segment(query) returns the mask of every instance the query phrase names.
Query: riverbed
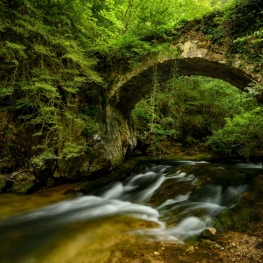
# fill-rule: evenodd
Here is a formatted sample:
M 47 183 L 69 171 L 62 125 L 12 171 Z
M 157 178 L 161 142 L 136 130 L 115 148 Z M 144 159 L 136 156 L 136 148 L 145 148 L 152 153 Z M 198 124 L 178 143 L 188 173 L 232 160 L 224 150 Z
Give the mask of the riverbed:
M 33 262 L 54 263 L 85 262 L 89 263 L 100 262 L 230 262 L 226 260 L 238 262 L 261 262 L 261 255 L 259 251 L 249 256 L 253 246 L 260 251 L 263 242 L 255 226 L 260 227 L 262 212 L 253 207 L 255 202 L 260 203 L 262 199 L 256 200 L 255 180 L 261 176 L 262 170 L 261 164 L 236 161 L 212 162 L 200 161 L 160 160 L 149 160 L 139 164 L 121 180 L 114 181 L 100 188 L 90 189 L 81 193 L 68 191 L 73 186 L 67 185 L 49 189 L 39 189 L 36 193 L 26 196 L 21 196 L 10 194 L 4 194 L 0 196 L 1 211 L 0 232 L 0 262 L 17 263 Z M 243 255 L 239 250 L 246 251 L 244 247 L 251 248 Z M 231 252 L 236 256 L 231 258 Z

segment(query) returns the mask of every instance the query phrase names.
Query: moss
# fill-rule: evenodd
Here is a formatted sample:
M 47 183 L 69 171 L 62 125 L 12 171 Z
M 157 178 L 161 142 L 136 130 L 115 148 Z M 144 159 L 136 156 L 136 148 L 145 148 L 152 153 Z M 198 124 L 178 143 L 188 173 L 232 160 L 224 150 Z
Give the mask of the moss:
M 25 170 L 20 170 L 11 174 L 9 178 L 13 183 L 12 186 L 12 192 L 24 194 L 26 194 L 32 191 L 34 186 L 35 186 L 36 179 L 34 175 L 31 171 Z
M 27 194 L 31 191 L 35 184 L 32 182 L 19 182 L 17 183 L 13 183 L 12 190 L 13 192 L 23 194 Z
M 261 196 L 262 198 L 263 194 L 263 175 L 258 175 L 260 176 L 256 177 L 253 183 L 253 187 L 255 190 L 256 195 Z
M 248 227 L 248 224 L 252 222 L 252 221 L 256 222 L 260 220 L 260 213 L 259 215 L 258 209 L 250 205 L 250 203 L 241 204 L 243 203 L 241 203 L 233 209 L 232 217 L 235 225 L 235 228 L 240 231 L 246 231 Z
M 220 229 L 225 230 L 229 229 L 234 228 L 235 224 L 232 218 L 232 214 L 231 210 L 225 209 L 227 210 L 223 210 L 217 217 L 217 222 L 214 224 Z

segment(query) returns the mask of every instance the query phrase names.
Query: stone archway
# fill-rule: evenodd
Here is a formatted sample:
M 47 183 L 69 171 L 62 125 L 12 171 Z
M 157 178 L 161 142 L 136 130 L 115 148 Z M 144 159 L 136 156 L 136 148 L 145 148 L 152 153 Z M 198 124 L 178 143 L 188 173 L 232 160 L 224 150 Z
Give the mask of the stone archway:
M 85 155 L 79 159 L 78 163 L 75 159 L 71 164 L 66 163 L 65 168 L 71 171 L 73 166 L 78 174 L 85 176 L 95 173 L 104 173 L 116 167 L 122 162 L 129 151 L 135 148 L 137 141 L 136 135 L 132 125 L 130 114 L 135 105 L 147 94 L 151 92 L 153 85 L 153 75 L 157 73 L 158 83 L 166 82 L 175 75 L 187 76 L 198 75 L 221 79 L 233 85 L 242 90 L 251 82 L 261 82 L 263 79 L 261 71 L 256 71 L 255 68 L 256 63 L 248 59 L 242 54 L 229 54 L 229 42 L 231 45 L 231 40 L 222 41 L 223 44 L 219 45 L 212 42 L 201 30 L 196 30 L 196 23 L 201 22 L 199 20 L 182 27 L 180 32 L 175 32 L 174 39 L 169 40 L 167 50 L 163 50 L 157 54 L 156 53 L 143 58 L 136 66 L 129 66 L 129 61 L 124 60 L 128 58 L 120 58 L 121 65 L 117 66 L 112 63 L 117 63 L 114 58 L 107 60 L 107 63 L 100 66 L 105 78 L 105 83 L 108 83 L 107 89 L 105 89 L 103 109 L 104 124 L 102 136 L 98 136 L 94 140 L 94 144 L 90 150 L 90 155 Z M 197 28 L 202 28 L 199 24 Z
M 254 71 L 254 66 L 247 63 L 246 59 L 238 54 L 229 55 L 227 51 L 228 47 L 224 45 L 220 46 L 212 43 L 203 33 L 190 30 L 190 31 L 180 38 L 171 43 L 169 50 L 165 55 L 159 54 L 147 58 L 142 61 L 140 65 L 130 71 L 118 77 L 110 87 L 108 94 L 108 101 L 110 105 L 117 108 L 125 114 L 128 114 L 141 99 L 147 94 L 151 92 L 153 81 L 153 74 L 157 73 L 158 82 L 163 83 L 167 81 L 174 75 L 188 76 L 197 75 L 221 79 L 242 90 L 254 81 L 259 82 L 263 79 L 261 74 Z
M 254 80 L 252 76 L 237 68 L 228 66 L 222 63 L 212 61 L 199 57 L 195 57 L 191 58 L 170 59 L 152 66 L 127 80 L 109 98 L 109 103 L 121 111 L 125 114 L 128 114 L 141 99 L 147 94 L 151 92 L 153 84 L 153 76 L 155 73 L 159 83 L 164 83 L 170 79 L 175 75 L 186 76 L 196 75 L 221 79 L 242 90 L 250 84 Z
M 147 94 L 151 92 L 153 85 L 153 75 L 157 73 L 158 82 L 162 83 L 167 81 L 175 75 L 188 76 L 197 75 L 221 79 L 233 85 L 242 90 L 252 82 L 259 82 L 263 79 L 261 73 L 254 71 L 254 66 L 248 63 L 245 58 L 238 54 L 228 54 L 228 46 L 224 45 L 220 46 L 212 43 L 202 32 L 191 29 L 188 33 L 184 33 L 182 37 L 175 39 L 171 44 L 168 52 L 147 57 L 136 67 L 122 75 L 119 75 L 109 87 L 107 95 L 107 104 L 106 111 L 107 127 L 108 131 L 107 136 L 107 154 L 110 158 L 113 167 L 123 160 L 128 149 L 133 149 L 136 144 L 136 137 L 130 122 L 130 113 L 137 103 Z

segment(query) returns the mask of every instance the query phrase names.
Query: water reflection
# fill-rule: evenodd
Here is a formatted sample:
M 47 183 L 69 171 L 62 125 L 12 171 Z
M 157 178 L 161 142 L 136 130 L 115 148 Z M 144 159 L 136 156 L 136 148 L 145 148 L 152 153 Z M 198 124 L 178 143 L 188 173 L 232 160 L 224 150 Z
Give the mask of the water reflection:
M 125 235 L 138 235 L 147 236 L 155 240 L 161 240 L 177 242 L 181 243 L 190 238 L 199 235 L 207 228 L 213 226 L 217 216 L 222 210 L 230 209 L 238 203 L 242 194 L 248 186 L 248 180 L 246 174 L 258 174 L 262 165 L 250 165 L 241 163 L 228 165 L 224 164 L 211 164 L 204 162 L 169 161 L 157 164 L 150 163 L 140 171 L 132 175 L 122 182 L 115 182 L 100 189 L 95 190 L 87 195 L 83 195 L 47 206 L 34 211 L 0 221 L 0 262 L 62 262 L 60 256 L 62 244 L 64 249 L 72 243 L 80 244 L 66 257 L 70 258 L 80 252 L 86 255 L 92 252 L 92 257 L 97 259 L 100 249 L 91 250 L 92 246 L 110 247 L 109 243 L 123 242 Z M 140 230 L 138 222 L 151 222 L 148 229 L 146 224 Z M 109 251 L 107 250 L 100 255 L 109 256 Z M 216 173 L 216 178 L 214 178 L 212 173 Z M 63 262 L 69 262 L 65 257 Z M 108 245 L 104 243 L 107 239 Z M 189 168 L 189 172 L 184 172 Z M 224 178 L 225 173 L 228 178 Z M 229 178 L 229 174 L 234 177 Z

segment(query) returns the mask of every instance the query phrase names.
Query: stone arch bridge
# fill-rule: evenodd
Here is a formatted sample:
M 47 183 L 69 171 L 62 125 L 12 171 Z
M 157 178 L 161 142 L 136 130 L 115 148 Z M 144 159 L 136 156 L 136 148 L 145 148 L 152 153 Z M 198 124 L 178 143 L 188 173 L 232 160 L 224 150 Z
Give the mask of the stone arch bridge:
M 114 82 L 110 86 L 108 94 L 108 101 L 110 105 L 117 108 L 124 113 L 129 113 L 134 107 L 144 96 L 150 92 L 153 86 L 153 75 L 157 73 L 158 82 L 163 83 L 171 79 L 173 75 L 186 76 L 197 75 L 221 79 L 242 90 L 252 82 L 262 82 L 262 75 L 254 70 L 254 65 L 248 63 L 246 59 L 239 54 L 228 54 L 228 45 L 221 45 L 213 44 L 207 37 L 199 31 L 191 30 L 180 38 L 171 43 L 166 54 L 159 53 L 144 59 L 137 67 L 126 73 L 117 77 Z
M 212 42 L 201 30 L 196 30 L 192 27 L 188 31 L 171 41 L 167 51 L 144 58 L 139 65 L 123 74 L 115 74 L 114 79 L 108 87 L 106 112 L 107 128 L 107 155 L 113 168 L 124 158 L 128 149 L 132 149 L 136 144 L 136 137 L 130 122 L 130 113 L 137 103 L 147 94 L 151 92 L 153 85 L 153 75 L 157 73 L 158 82 L 162 83 L 167 81 L 175 75 L 188 76 L 197 75 L 221 79 L 233 85 L 242 90 L 252 82 L 262 82 L 262 71 L 256 70 L 253 62 L 240 54 L 229 54 L 229 46 L 232 42 L 228 39 L 222 42 L 223 44 L 219 45 Z
M 263 83 L 263 11 L 263 0 L 247 0 L 245 6 L 243 3 L 232 12 L 235 12 L 229 21 L 225 21 L 222 13 L 214 14 L 195 21 L 190 21 L 179 27 L 169 36 L 169 40 L 160 37 L 146 40 L 162 42 L 167 48 L 157 53 L 142 57 L 137 57 L 140 62 L 133 66 L 123 58 L 120 66 L 113 56 L 105 61 L 114 61 L 108 63 L 104 61 L 98 67 L 104 77 L 107 87 L 104 91 L 101 108 L 103 112 L 99 117 L 103 118 L 100 122 L 100 131 L 88 139 L 79 133 L 75 135 L 74 142 L 78 141 L 79 145 L 87 145 L 87 149 L 78 155 L 68 159 L 60 158 L 48 161 L 41 169 L 36 169 L 37 174 L 46 176 L 75 178 L 87 176 L 94 174 L 104 174 L 116 167 L 123 161 L 128 151 L 132 150 L 136 146 L 137 138 L 131 122 L 130 113 L 137 103 L 147 94 L 151 92 L 155 76 L 159 83 L 166 82 L 175 75 L 187 76 L 196 75 L 218 78 L 228 82 L 242 90 L 252 82 Z M 2 146 L 8 143 L 7 151 L 0 158 L 10 160 L 12 166 L 14 161 L 9 149 L 9 145 L 17 144 L 14 156 L 25 156 L 27 164 L 33 153 L 33 146 L 40 144 L 34 135 L 34 129 L 27 134 L 17 134 L 16 123 L 16 113 L 5 111 L 0 114 L 2 125 L 0 120 L 0 134 L 8 134 L 3 140 Z M 241 46 L 242 55 L 234 52 L 231 48 L 233 43 L 233 29 L 237 35 L 245 36 L 241 39 L 248 40 L 248 45 Z M 21 138 L 29 138 L 33 138 L 29 143 Z M 80 91 L 79 96 L 82 96 L 81 102 L 86 98 Z M 13 133 L 6 133 L 5 129 L 10 128 Z M 19 167 L 23 165 L 23 160 L 19 160 Z M 74 117 L 76 109 L 72 107 Z M 257 50 L 250 49 L 256 45 Z M 90 85 L 90 89 L 98 87 Z M 263 91 L 260 100 L 263 101 Z M 67 117 L 64 125 L 67 126 Z

